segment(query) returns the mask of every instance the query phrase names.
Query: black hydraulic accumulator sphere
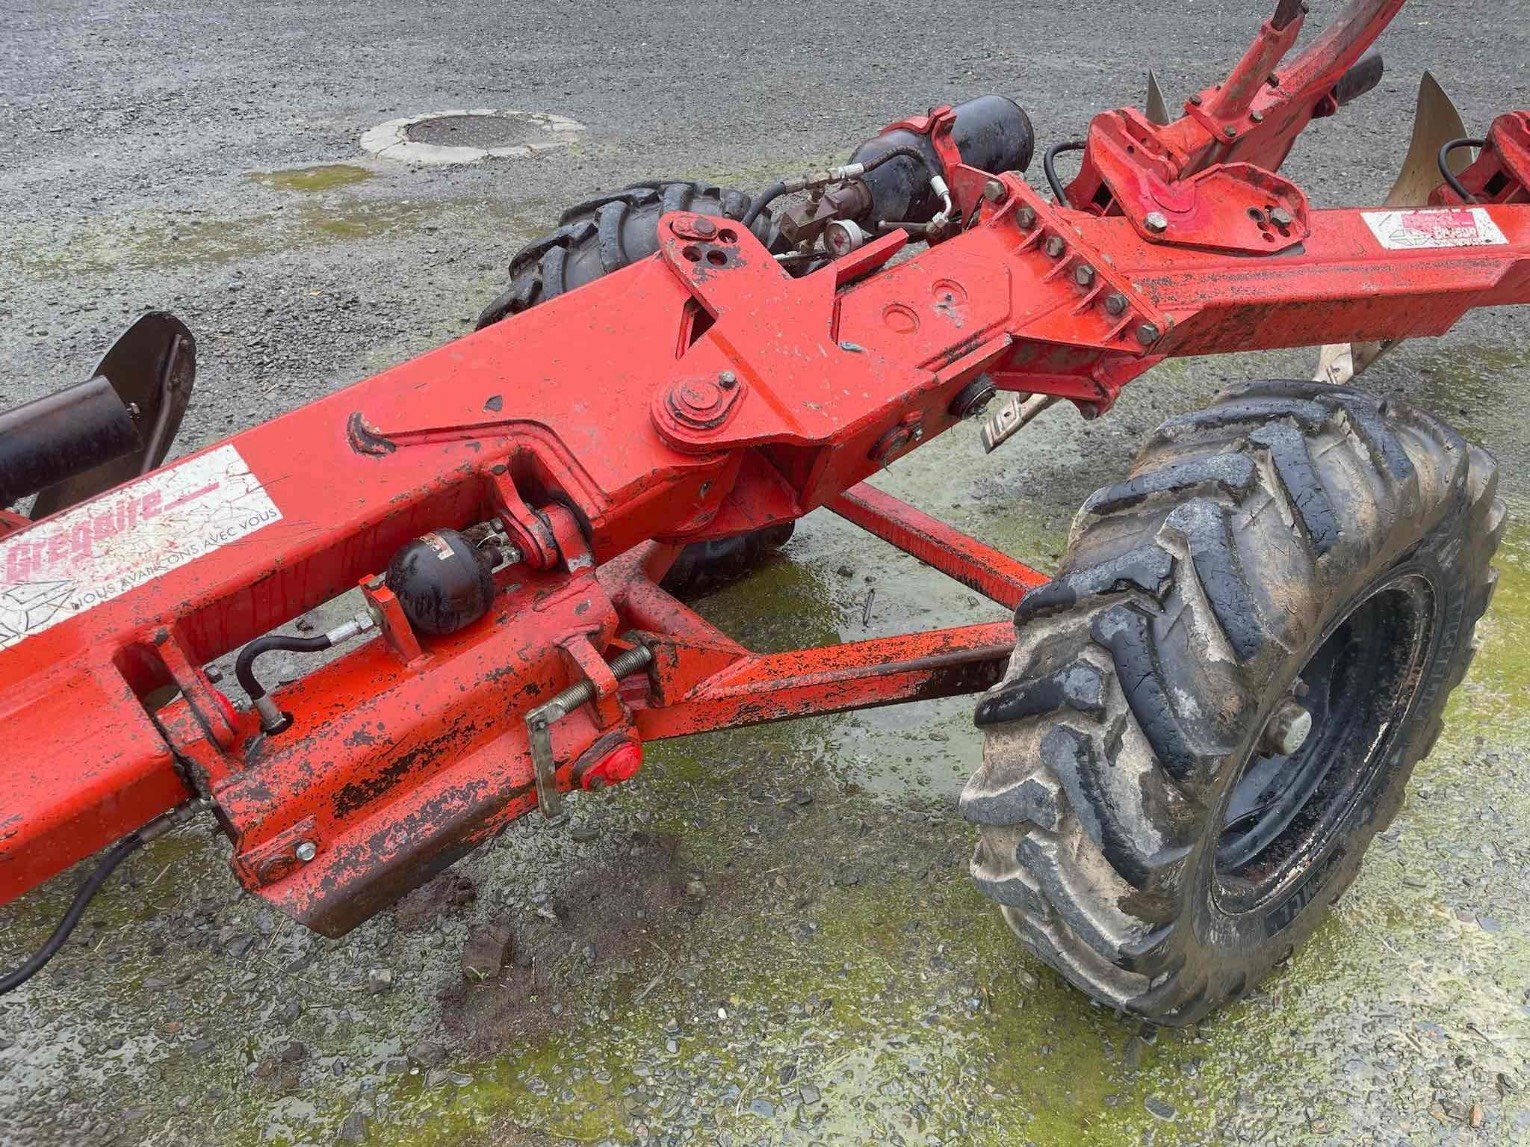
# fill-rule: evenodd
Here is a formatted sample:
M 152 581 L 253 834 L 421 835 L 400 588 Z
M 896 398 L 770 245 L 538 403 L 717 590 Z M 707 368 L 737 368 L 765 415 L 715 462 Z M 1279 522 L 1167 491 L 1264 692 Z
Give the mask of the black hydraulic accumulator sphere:
M 386 571 L 386 585 L 397 597 L 408 620 L 417 631 L 433 636 L 454 633 L 482 617 L 489 609 L 494 593 L 492 577 L 493 555 L 472 545 L 460 532 L 450 529 L 440 529 L 416 538 L 397 550 Z

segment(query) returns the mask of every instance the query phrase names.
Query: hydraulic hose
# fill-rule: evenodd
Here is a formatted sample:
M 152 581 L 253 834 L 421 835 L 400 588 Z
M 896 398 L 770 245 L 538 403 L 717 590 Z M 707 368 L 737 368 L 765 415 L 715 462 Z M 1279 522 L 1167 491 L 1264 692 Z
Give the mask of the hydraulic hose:
M 783 181 L 777 181 L 769 186 L 753 199 L 748 209 L 740 220 L 741 226 L 746 229 L 751 228 L 765 208 L 775 200 L 787 193 L 787 184 Z
M 1439 171 L 1450 188 L 1467 204 L 1477 203 L 1477 198 L 1463 185 L 1449 163 L 1450 155 L 1457 149 L 1468 146 L 1480 149 L 1486 146 L 1487 139 L 1469 138 L 1451 139 L 1441 147 L 1437 159 Z
M 840 178 L 856 178 L 879 167 L 895 158 L 903 157 L 913 159 L 928 169 L 928 159 L 920 150 L 912 146 L 897 146 L 864 164 L 849 165 L 853 170 L 842 176 L 837 173 L 847 169 L 837 169 L 833 172 L 825 173 L 830 179 L 816 177 L 787 181 L 778 181 L 765 188 L 753 201 L 739 222 L 746 229 L 751 227 L 766 207 L 783 195 L 810 187 L 822 182 L 834 181 Z
M 1086 142 L 1079 140 L 1057 143 L 1045 151 L 1043 158 L 1043 167 L 1046 179 L 1059 204 L 1065 207 L 1069 206 L 1064 186 L 1058 176 L 1055 167 L 1056 157 L 1065 152 L 1085 150 Z
M 0 996 L 11 992 L 26 982 L 51 961 L 75 930 L 89 904 L 117 868 L 130 856 L 148 842 L 186 820 L 206 804 L 200 800 L 194 800 L 168 812 L 119 840 L 108 849 L 83 885 L 78 889 L 65 914 L 43 945 L 23 964 L 0 975 Z
M 118 841 L 109 849 L 85 883 L 79 889 L 65 914 L 45 943 L 23 964 L 0 977 L 0 995 L 8 993 L 29 980 L 51 960 L 67 941 L 79 922 L 90 902 L 119 865 L 146 843 L 141 832 L 134 832 Z
M 265 653 L 275 650 L 303 653 L 312 653 L 326 650 L 372 627 L 374 623 L 370 613 L 360 613 L 353 619 L 318 636 L 305 638 L 280 634 L 268 634 L 246 643 L 235 661 L 235 673 L 238 683 L 248 696 L 259 714 L 262 730 L 269 735 L 282 732 L 292 724 L 291 716 L 280 710 L 254 672 L 256 660 Z
M 278 708 L 254 673 L 254 662 L 263 654 L 275 650 L 303 653 L 319 652 L 330 648 L 334 643 L 329 634 L 306 638 L 275 634 L 269 634 L 250 641 L 237 657 L 235 668 L 236 678 L 258 711 L 263 731 L 269 734 L 281 733 L 292 724 L 292 718 Z

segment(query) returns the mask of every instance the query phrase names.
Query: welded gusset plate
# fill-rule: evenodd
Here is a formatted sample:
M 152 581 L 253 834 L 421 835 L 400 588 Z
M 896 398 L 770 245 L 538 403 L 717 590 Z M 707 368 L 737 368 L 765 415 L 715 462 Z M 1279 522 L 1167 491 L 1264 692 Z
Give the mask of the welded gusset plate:
M 1150 242 L 1218 251 L 1269 254 L 1297 246 L 1308 237 L 1308 204 L 1304 193 L 1289 180 L 1250 163 L 1221 163 L 1184 179 L 1179 177 L 1187 159 L 1170 151 L 1164 132 L 1135 110 L 1125 109 L 1097 115 L 1091 126 L 1083 173 L 1069 193 L 1097 178 L 1139 234 Z

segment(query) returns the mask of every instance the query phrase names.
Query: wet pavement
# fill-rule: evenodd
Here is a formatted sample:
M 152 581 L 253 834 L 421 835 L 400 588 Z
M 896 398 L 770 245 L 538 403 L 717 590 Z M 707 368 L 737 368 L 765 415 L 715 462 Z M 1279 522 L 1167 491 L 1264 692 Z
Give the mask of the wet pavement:
M 633 785 L 576 801 L 563 831 L 530 818 L 341 942 L 318 939 L 238 892 L 222 842 L 193 827 L 151 845 L 101 896 L 75 941 L 33 985 L 0 1001 L 0 1141 L 23 1143 L 485 1142 L 1203 1142 L 1530 1142 L 1530 942 L 1523 905 L 1530 861 L 1530 529 L 1511 525 L 1483 650 L 1401 814 L 1316 939 L 1248 1000 L 1189 1031 L 1153 1032 L 1095 1007 L 1022 952 L 963 875 L 971 838 L 953 803 L 980 747 L 961 699 L 659 744 Z M 799 5 L 789 17 L 735 5 L 701 14 L 663 4 L 528 6 L 323 5 L 309 9 L 17 3 L 0 26 L 0 399 L 8 403 L 74 380 L 136 312 L 169 305 L 197 331 L 203 374 L 181 446 L 191 449 L 457 335 L 499 284 L 504 259 L 567 203 L 636 178 L 694 173 L 749 187 L 844 153 L 881 123 L 939 100 L 1002 89 L 1028 105 L 1045 141 L 1077 133 L 1091 108 L 1136 97 L 1143 42 L 1172 91 L 1226 63 L 1258 4 L 1140 4 L 1087 26 L 1059 2 L 1006 11 L 948 4 L 935 27 L 914 7 Z M 1136 442 L 1166 414 L 1202 405 L 1224 380 L 1307 373 L 1312 355 L 1292 353 L 1170 364 L 1132 386 L 1108 418 L 1089 424 L 1060 409 L 989 459 L 965 426 L 893 466 L 880 484 L 1038 566 L 1054 562 L 1077 504 L 1127 467 Z M 720 626 L 763 649 L 1001 617 L 997 608 L 821 514 L 805 521 L 780 559 L 700 606 Z M 1410 7 L 1387 42 L 1392 72 L 1382 89 L 1299 147 L 1291 169 L 1323 201 L 1378 198 L 1404 145 L 1415 76 L 1430 61 L 1473 123 L 1526 100 L 1526 3 Z M 1499 454 L 1512 516 L 1530 522 L 1530 339 L 1523 313 L 1474 315 L 1444 340 L 1405 346 L 1374 369 L 1367 385 L 1426 405 Z M 532 161 L 413 171 L 361 156 L 359 134 L 385 119 L 494 104 L 569 115 L 588 126 L 575 145 Z M 0 964 L 37 945 L 68 898 L 67 876 L 0 914 Z M 464 947 L 501 971 L 465 978 Z

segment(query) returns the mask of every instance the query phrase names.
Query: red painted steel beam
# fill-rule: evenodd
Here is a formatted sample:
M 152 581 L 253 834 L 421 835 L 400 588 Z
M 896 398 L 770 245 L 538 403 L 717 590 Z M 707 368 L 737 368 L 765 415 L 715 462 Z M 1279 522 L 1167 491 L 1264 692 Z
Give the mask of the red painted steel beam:
M 864 482 L 829 503 L 829 508 L 847 520 L 994 601 L 1014 610 L 1028 589 L 1047 583 L 1048 576 L 966 535 L 939 520 Z
M 658 708 L 635 707 L 635 727 L 644 738 L 667 737 L 980 691 L 998 681 L 1014 645 L 1014 625 L 1006 621 L 914 634 L 871 639 L 836 646 L 744 657 L 703 682 L 689 693 Z

